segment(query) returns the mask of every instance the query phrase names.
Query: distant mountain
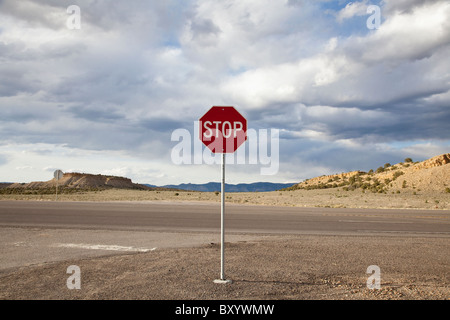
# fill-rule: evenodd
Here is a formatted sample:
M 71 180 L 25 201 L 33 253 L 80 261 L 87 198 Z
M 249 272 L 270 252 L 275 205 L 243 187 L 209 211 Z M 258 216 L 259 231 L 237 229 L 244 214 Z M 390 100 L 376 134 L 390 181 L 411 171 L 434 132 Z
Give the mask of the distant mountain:
M 254 183 L 244 184 L 225 184 L 225 192 L 265 192 L 274 191 L 293 186 L 295 183 L 281 183 L 259 182 Z M 217 182 L 210 182 L 203 184 L 193 184 L 189 183 L 185 184 L 160 186 L 160 188 L 168 188 L 186 190 L 193 191 L 210 192 L 221 191 L 221 183 Z M 151 187 L 158 187 L 154 185 L 146 184 L 146 186 Z

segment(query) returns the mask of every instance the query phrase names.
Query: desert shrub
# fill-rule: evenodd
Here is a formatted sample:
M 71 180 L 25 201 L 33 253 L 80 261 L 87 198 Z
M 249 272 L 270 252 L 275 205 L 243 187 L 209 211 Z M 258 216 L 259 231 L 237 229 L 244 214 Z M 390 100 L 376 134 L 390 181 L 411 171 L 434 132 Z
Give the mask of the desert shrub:
M 405 158 L 404 162 L 408 163 L 412 163 L 413 162 L 412 158 L 408 158 L 410 157 L 406 158 Z
M 397 179 L 398 177 L 404 174 L 404 172 L 400 171 L 396 171 L 393 175 L 393 180 Z
M 382 167 L 378 167 L 380 168 L 377 168 L 376 173 L 380 173 L 385 171 L 386 170 Z
M 384 163 L 384 167 L 385 169 L 392 166 L 391 165 L 390 163 L 386 163 L 385 165 Z
M 450 188 L 447 187 L 445 190 L 446 193 L 450 193 Z

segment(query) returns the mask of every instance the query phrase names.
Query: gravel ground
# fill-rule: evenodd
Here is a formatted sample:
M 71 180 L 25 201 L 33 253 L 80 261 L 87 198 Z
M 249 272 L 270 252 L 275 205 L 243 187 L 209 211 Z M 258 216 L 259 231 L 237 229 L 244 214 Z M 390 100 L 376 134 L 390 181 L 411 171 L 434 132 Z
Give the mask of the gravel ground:
M 140 299 L 187 300 L 226 299 L 341 300 L 372 299 L 377 300 L 396 299 L 419 300 L 450 300 L 450 270 L 449 239 L 436 237 L 402 237 L 300 235 L 296 236 L 272 236 L 256 241 L 240 241 L 228 244 L 226 248 L 226 276 L 233 280 L 232 284 L 216 284 L 212 281 L 218 277 L 220 270 L 220 246 L 215 243 L 199 247 L 159 249 L 151 252 L 109 256 L 59 262 L 20 268 L 8 271 L 0 276 L 0 299 Z M 81 289 L 68 290 L 66 283 L 69 276 L 66 272 L 69 265 L 78 265 L 81 271 Z M 370 275 L 365 272 L 370 265 L 377 265 L 381 271 L 381 289 L 368 289 L 366 283 Z

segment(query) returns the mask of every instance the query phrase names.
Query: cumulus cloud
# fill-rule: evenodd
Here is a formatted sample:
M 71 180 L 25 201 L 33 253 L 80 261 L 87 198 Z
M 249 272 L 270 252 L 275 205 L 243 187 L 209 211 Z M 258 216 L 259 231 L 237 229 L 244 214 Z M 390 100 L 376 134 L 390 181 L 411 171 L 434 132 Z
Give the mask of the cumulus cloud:
M 414 8 L 403 14 L 396 13 L 389 17 L 383 24 L 378 31 L 363 39 L 358 39 L 358 43 L 361 47 L 362 59 L 366 61 L 377 61 L 400 62 L 418 60 L 429 58 L 441 48 L 448 47 L 450 40 L 450 22 L 448 18 L 450 15 L 450 3 L 446 2 L 433 2 Z
M 386 0 L 382 0 L 381 3 L 383 7 L 383 12 L 390 15 L 395 14 L 399 14 L 410 13 L 411 11 L 421 7 L 422 6 L 437 3 L 444 3 L 448 1 L 442 0 Z
M 363 1 L 349 2 L 345 7 L 338 12 L 336 18 L 338 22 L 342 22 L 346 19 L 349 19 L 355 16 L 362 16 L 367 14 L 367 9 L 369 5 L 368 0 Z

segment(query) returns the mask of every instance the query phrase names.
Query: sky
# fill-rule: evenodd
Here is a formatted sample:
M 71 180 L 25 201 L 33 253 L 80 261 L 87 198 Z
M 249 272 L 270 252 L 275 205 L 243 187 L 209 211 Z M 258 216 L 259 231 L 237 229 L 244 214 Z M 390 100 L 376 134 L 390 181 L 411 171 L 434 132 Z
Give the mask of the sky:
M 263 132 L 278 132 L 278 139 L 265 146 L 277 168 L 264 175 L 261 169 L 268 166 L 247 141 L 243 148 L 244 164 L 229 163 L 226 168 L 227 183 L 272 182 L 297 182 L 320 175 L 374 169 L 387 163 L 398 163 L 409 157 L 417 162 L 450 151 L 450 1 L 399 0 L 363 1 L 253 0 L 115 1 L 99 0 L 0 0 L 0 182 L 50 181 L 55 170 L 130 177 L 134 182 L 158 185 L 220 181 L 220 163 L 177 164 L 172 153 L 183 140 L 173 140 L 173 133 L 180 129 L 191 134 L 191 146 L 198 144 L 195 122 L 213 106 L 233 106 L 245 117 L 260 143 L 256 150 L 262 151 Z M 79 7 L 79 14 L 69 7 L 73 5 Z M 376 6 L 380 11 L 368 10 L 369 6 Z M 255 155 L 256 163 L 248 160 Z

